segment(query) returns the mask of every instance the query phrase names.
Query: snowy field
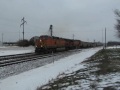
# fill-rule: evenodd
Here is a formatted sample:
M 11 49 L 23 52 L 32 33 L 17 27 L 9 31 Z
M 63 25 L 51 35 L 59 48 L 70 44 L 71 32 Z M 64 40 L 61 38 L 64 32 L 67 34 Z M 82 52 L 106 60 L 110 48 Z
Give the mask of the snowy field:
M 25 47 L 11 46 L 0 46 L 0 56 L 9 55 L 20 54 L 25 53 L 34 52 L 34 47 L 30 46 L 31 47 Z
M 41 86 L 49 82 L 49 80 L 54 79 L 58 76 L 59 74 L 63 73 L 64 71 L 65 73 L 69 73 L 72 72 L 84 67 L 84 66 L 79 64 L 80 63 L 97 52 L 96 52 L 99 51 L 101 48 L 91 48 L 91 49 L 84 49 L 84 50 L 82 50 L 82 52 L 79 53 L 76 53 L 76 54 L 60 59 L 59 61 L 55 61 L 54 63 L 48 64 L 47 65 L 34 69 L 22 73 L 17 75 L 11 76 L 7 78 L 6 79 L 0 80 L 0 90 L 36 90 L 36 89 L 38 86 Z M 12 49 L 9 49 L 7 50 L 6 47 L 5 48 L 2 48 L 1 52 L 3 52 L 3 53 L 0 53 L 0 55 L 8 55 L 8 54 L 14 54 L 13 52 L 15 51 L 15 55 L 16 53 L 33 52 L 34 51 L 34 49 L 30 49 L 28 48 L 28 49 L 25 49 L 24 48 L 19 50 L 17 48 L 16 49 L 12 51 Z M 7 53 L 8 51 L 9 53 Z M 10 53 L 9 50 L 10 50 Z M 12 51 L 12 53 L 11 52 Z M 19 51 L 21 51 L 19 52 Z M 4 54 L 3 54 L 4 53 Z

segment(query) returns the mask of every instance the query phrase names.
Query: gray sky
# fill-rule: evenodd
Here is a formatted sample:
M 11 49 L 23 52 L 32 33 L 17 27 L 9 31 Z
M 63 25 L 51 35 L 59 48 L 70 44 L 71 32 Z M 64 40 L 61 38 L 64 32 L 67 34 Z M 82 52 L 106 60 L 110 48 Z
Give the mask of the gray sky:
M 21 20 L 24 16 L 27 23 L 26 25 L 25 23 L 25 39 L 29 39 L 34 36 L 38 36 L 42 35 L 49 34 L 48 29 L 49 31 L 49 27 L 52 23 L 53 27 L 53 35 L 66 38 L 73 38 L 73 33 L 75 37 L 75 39 L 78 39 L 86 41 L 91 41 L 95 40 L 98 41 L 102 41 L 102 35 L 104 39 L 104 32 L 105 26 L 107 29 L 107 41 L 110 40 L 118 40 L 115 35 L 116 35 L 116 32 L 114 28 L 115 23 L 116 23 L 114 11 L 115 9 L 119 9 L 120 11 L 120 0 L 0 0 L 0 42 L 2 39 L 2 32 L 3 34 L 4 41 L 16 41 L 20 39 L 18 38 L 22 39 L 22 26 L 20 29 Z

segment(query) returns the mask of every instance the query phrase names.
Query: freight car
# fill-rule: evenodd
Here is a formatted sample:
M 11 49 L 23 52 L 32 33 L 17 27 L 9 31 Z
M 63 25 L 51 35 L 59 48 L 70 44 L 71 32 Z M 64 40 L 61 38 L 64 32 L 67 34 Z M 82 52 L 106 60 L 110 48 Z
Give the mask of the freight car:
M 87 42 L 81 41 L 81 43 L 80 47 L 83 48 L 96 47 L 96 43 L 94 42 L 95 43 L 91 42 Z

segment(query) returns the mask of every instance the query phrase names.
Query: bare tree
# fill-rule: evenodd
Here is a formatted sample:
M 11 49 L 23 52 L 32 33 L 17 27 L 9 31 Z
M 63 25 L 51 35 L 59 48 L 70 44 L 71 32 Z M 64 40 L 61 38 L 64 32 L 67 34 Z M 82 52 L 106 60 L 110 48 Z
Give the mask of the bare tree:
M 118 32 L 117 35 L 120 39 L 120 12 L 117 8 L 114 12 L 116 16 L 116 19 L 117 23 L 115 24 L 115 28 Z

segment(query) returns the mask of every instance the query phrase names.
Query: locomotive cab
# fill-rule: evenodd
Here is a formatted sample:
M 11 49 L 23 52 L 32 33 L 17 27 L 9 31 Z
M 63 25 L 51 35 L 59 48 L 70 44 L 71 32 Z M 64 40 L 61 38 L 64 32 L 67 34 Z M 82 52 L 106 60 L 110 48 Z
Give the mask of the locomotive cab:
M 35 45 L 35 51 L 36 53 L 43 52 L 45 48 L 44 42 L 45 38 L 46 37 L 40 36 L 38 40 L 36 40 Z

